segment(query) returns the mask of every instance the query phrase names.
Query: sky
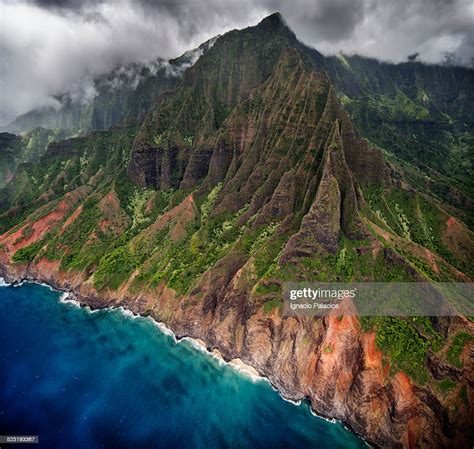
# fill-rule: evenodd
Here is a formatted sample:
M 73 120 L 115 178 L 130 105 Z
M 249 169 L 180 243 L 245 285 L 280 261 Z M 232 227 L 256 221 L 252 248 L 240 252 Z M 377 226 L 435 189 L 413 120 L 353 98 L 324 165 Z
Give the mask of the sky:
M 253 25 L 269 14 L 279 11 L 300 40 L 326 54 L 340 53 L 359 54 L 393 62 L 405 61 L 409 55 L 419 53 L 418 60 L 433 63 L 443 62 L 447 53 L 453 54 L 459 64 L 471 64 L 474 57 L 474 0 L 226 0 L 0 0 L 0 124 L 6 124 L 18 115 L 40 107 L 58 105 L 56 95 L 71 90 L 79 90 L 95 77 L 108 72 L 120 65 L 153 60 L 158 57 L 175 57 L 216 35 L 232 29 Z

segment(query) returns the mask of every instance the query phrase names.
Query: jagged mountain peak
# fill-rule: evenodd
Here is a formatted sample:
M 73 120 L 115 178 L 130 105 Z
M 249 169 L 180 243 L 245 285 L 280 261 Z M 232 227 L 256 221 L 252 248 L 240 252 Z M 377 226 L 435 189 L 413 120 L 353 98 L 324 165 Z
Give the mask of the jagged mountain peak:
M 260 21 L 259 25 L 266 24 L 270 23 L 278 25 L 285 25 L 286 23 L 281 13 L 277 11 L 271 14 L 270 14 Z
M 289 30 L 293 33 L 287 24 L 284 18 L 280 12 L 275 12 L 262 19 L 255 27 L 275 30 Z
M 257 24 L 241 29 L 232 30 L 219 36 L 218 40 L 232 39 L 237 35 L 242 39 L 249 39 L 252 44 L 256 46 L 265 41 L 273 40 L 278 42 L 283 45 L 287 45 L 294 46 L 301 45 L 297 39 L 296 35 L 287 24 L 282 15 L 278 11 L 264 18 Z

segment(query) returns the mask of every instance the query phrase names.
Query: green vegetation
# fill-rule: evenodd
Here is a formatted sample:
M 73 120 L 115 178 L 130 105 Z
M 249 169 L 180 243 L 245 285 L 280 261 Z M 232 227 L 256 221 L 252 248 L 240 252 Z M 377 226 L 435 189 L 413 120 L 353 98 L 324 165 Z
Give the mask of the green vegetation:
M 132 183 L 130 179 L 129 179 L 125 170 L 122 170 L 118 175 L 114 183 L 114 190 L 119 200 L 121 205 L 125 205 L 129 204 L 137 189 L 136 185 Z M 126 211 L 129 212 L 129 208 L 125 208 Z
M 164 133 L 157 134 L 153 139 L 153 143 L 158 146 L 164 141 L 165 136 L 166 132 L 162 132 Z
M 430 115 L 428 110 L 425 107 L 418 105 L 402 92 L 397 90 L 395 96 L 391 97 L 383 95 L 376 95 L 368 98 L 367 106 L 368 108 L 368 113 L 372 113 L 378 116 L 389 122 L 402 120 L 411 121 L 423 121 L 429 119 Z
M 132 197 L 128 206 L 128 209 L 132 218 L 132 224 L 131 228 L 133 229 L 146 223 L 149 222 L 150 218 L 145 216 L 145 208 L 148 202 L 151 198 L 155 191 L 150 189 L 143 190 L 135 189 Z
M 136 262 L 133 256 L 130 252 L 127 247 L 120 247 L 101 258 L 97 269 L 94 274 L 94 285 L 99 291 L 105 286 L 114 290 L 119 288 L 121 284 L 129 278 L 136 266 Z
M 158 271 L 153 275 L 152 283 L 157 284 L 164 279 L 168 279 L 168 285 L 181 293 L 187 291 L 193 283 L 195 279 L 211 267 L 230 250 L 231 244 L 235 242 L 242 231 L 234 226 L 237 216 L 230 216 L 226 215 L 210 221 L 203 227 L 196 229 L 195 223 L 189 224 L 186 236 L 179 242 L 170 244 L 165 251 L 165 261 L 160 261 Z
M 220 182 L 215 186 L 207 196 L 205 202 L 201 205 L 200 209 L 201 213 L 201 221 L 203 224 L 208 217 L 212 210 L 213 205 L 216 200 L 218 194 L 222 187 L 222 183 Z
M 101 213 L 96 199 L 91 198 L 84 202 L 81 213 L 71 225 L 67 227 L 62 235 L 58 237 L 54 245 L 48 245 L 48 252 L 46 256 L 51 259 L 61 259 L 61 268 L 66 270 L 71 269 L 85 269 L 91 262 L 95 260 L 94 253 L 98 247 L 96 242 L 91 242 L 87 245 L 91 233 L 97 229 Z
M 433 67 L 429 70 L 422 64 L 408 64 L 392 65 L 362 58 L 358 56 L 338 56 L 328 58 L 329 71 L 338 91 L 338 97 L 350 114 L 355 123 L 365 137 L 402 161 L 412 164 L 422 175 L 418 180 L 425 182 L 424 178 L 441 175 L 449 177 L 450 182 L 446 183 L 444 192 L 437 191 L 444 196 L 444 200 L 455 203 L 454 198 L 446 193 L 453 184 L 465 193 L 472 195 L 473 183 L 472 142 L 474 138 L 471 107 L 467 105 L 471 98 L 465 89 L 459 69 L 452 67 Z M 452 92 L 451 99 L 439 93 Z
M 460 390 L 459 396 L 462 401 L 466 406 L 469 405 L 469 400 L 468 396 L 467 387 L 466 385 L 463 385 Z
M 280 293 L 281 289 L 280 285 L 273 283 L 259 283 L 256 288 L 255 291 L 257 294 L 261 294 L 262 295 Z
M 393 188 L 389 190 L 371 187 L 366 187 L 364 192 L 369 206 L 369 217 L 381 228 L 422 246 L 438 254 L 447 262 L 456 268 L 469 274 L 474 268 L 471 263 L 469 254 L 464 254 L 461 247 L 457 253 L 453 253 L 453 249 L 448 247 L 444 237 L 449 217 L 435 202 L 429 200 L 423 195 L 411 191 Z M 452 273 L 448 269 L 437 274 L 425 261 L 401 248 L 397 248 L 398 252 L 402 253 L 428 277 L 438 281 L 452 281 Z M 443 268 L 442 263 L 438 268 Z
M 258 250 L 253 255 L 254 266 L 258 277 L 261 278 L 265 278 L 268 274 L 271 278 L 271 273 L 275 267 L 279 256 L 288 239 L 288 235 L 284 235 L 280 236 L 275 236 L 267 240 L 267 244 L 261 245 Z
M 363 326 L 367 329 L 374 325 L 376 332 L 376 344 L 385 354 L 389 356 L 393 369 L 402 370 L 414 379 L 423 384 L 427 382 L 428 378 L 428 374 L 425 363 L 428 350 L 440 350 L 442 343 L 442 337 L 435 331 L 429 318 L 425 317 L 414 317 L 405 319 L 396 317 L 376 317 L 374 318 L 365 318 Z
M 193 144 L 194 137 L 192 136 L 187 136 L 183 138 L 184 141 L 186 145 L 190 146 L 190 148 Z
M 281 299 L 275 299 L 267 301 L 266 301 L 263 306 L 263 309 L 265 313 L 270 313 L 275 309 L 279 309 L 280 311 L 283 307 L 283 303 Z
M 353 272 L 351 260 L 347 258 L 347 247 L 342 247 L 339 252 L 336 260 L 335 269 L 336 273 L 341 275 L 345 278 L 350 278 Z
M 276 223 L 270 223 L 257 229 L 255 233 L 249 234 L 244 238 L 244 247 L 248 252 L 252 254 L 256 252 L 269 237 L 277 230 L 278 224 Z M 250 241 L 251 243 L 249 247 Z
M 456 334 L 453 340 L 452 344 L 448 350 L 447 355 L 447 360 L 453 365 L 459 368 L 463 368 L 463 364 L 460 356 L 463 350 L 465 343 L 473 339 L 474 337 L 470 334 L 463 332 Z
M 19 249 L 12 257 L 12 261 L 16 263 L 29 263 L 33 260 L 40 250 L 44 243 L 42 240 L 37 242 L 23 248 Z
M 457 384 L 455 382 L 448 378 L 447 378 L 440 380 L 437 385 L 440 390 L 445 393 L 452 389 L 456 387 Z
M 21 235 L 20 235 L 14 243 L 15 245 L 19 243 L 21 241 L 25 239 L 27 239 L 32 235 L 34 231 L 31 225 L 28 225 L 24 227 L 24 228 Z

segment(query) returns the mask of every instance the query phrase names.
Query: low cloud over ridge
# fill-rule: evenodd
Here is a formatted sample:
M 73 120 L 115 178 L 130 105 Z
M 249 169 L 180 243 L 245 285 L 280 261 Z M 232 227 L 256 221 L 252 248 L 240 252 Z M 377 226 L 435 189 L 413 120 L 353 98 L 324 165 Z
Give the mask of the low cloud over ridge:
M 396 62 L 406 60 L 408 55 L 419 53 L 419 59 L 428 62 L 441 62 L 448 52 L 456 55 L 457 61 L 467 65 L 472 62 L 474 47 L 474 3 L 469 0 L 401 0 L 390 1 L 364 0 L 245 0 L 223 2 L 218 0 L 104 0 L 100 1 L 82 0 L 0 0 L 0 123 L 10 122 L 15 116 L 35 108 L 57 104 L 55 96 L 98 75 L 108 72 L 121 64 L 149 61 L 157 57 L 174 57 L 219 33 L 254 24 L 270 13 L 280 11 L 300 40 L 324 53 L 355 53 Z

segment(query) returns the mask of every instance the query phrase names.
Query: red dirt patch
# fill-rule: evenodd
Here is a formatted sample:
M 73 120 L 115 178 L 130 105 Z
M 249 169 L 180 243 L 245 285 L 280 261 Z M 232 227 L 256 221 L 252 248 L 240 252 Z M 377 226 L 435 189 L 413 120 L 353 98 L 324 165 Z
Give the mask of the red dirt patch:
M 344 316 L 340 317 L 329 315 L 324 318 L 327 325 L 327 330 L 321 346 L 322 350 L 320 357 L 322 359 L 338 359 L 343 351 L 345 350 L 344 339 L 345 338 L 351 339 L 350 335 L 355 338 L 359 331 L 359 327 L 358 318 L 355 316 Z
M 170 235 L 173 241 L 179 240 L 185 233 L 186 225 L 196 217 L 196 207 L 192 195 L 188 195 L 182 202 L 158 218 L 149 228 L 148 232 L 154 233 L 163 229 L 169 224 L 174 223 L 174 226 L 171 228 Z
M 382 369 L 382 352 L 376 348 L 375 339 L 377 333 L 374 332 L 363 334 L 361 340 L 364 351 L 365 357 L 365 363 L 368 368 L 378 369 Z
M 436 262 L 436 259 L 433 253 L 427 249 L 425 249 L 425 257 L 428 262 L 430 265 L 432 270 L 437 274 L 441 273 L 440 272 L 439 268 Z
M 394 396 L 396 399 L 396 405 L 397 409 L 401 412 L 406 409 L 413 407 L 415 404 L 415 397 L 413 392 L 412 385 L 410 380 L 406 374 L 402 372 L 399 372 L 394 376 L 392 384 L 394 392 Z
M 442 235 L 442 242 L 451 253 L 459 260 L 463 261 L 466 267 L 472 267 L 474 263 L 474 233 L 463 224 L 453 217 L 450 217 L 446 222 L 446 227 Z M 462 280 L 469 280 L 469 276 L 472 274 L 472 270 L 464 274 L 453 268 L 454 274 Z
M 154 205 L 155 197 L 156 194 L 155 194 L 151 196 L 147 202 L 145 209 L 145 215 L 147 215 L 151 214 Z
M 376 233 L 376 234 L 380 236 L 386 241 L 390 243 L 391 242 L 398 237 L 396 237 L 396 236 L 383 229 L 374 223 L 370 221 L 369 222 L 370 226 L 371 226 Z
M 101 219 L 99 223 L 99 226 L 102 231 L 104 231 L 108 228 L 109 224 L 109 221 L 105 219 Z
M 460 226 L 459 222 L 453 217 L 450 217 L 447 221 L 446 225 L 448 230 L 452 230 L 454 228 L 459 228 Z
M 130 221 L 129 217 L 122 208 L 120 204 L 120 201 L 115 192 L 112 190 L 102 198 L 99 204 L 99 207 L 102 213 L 103 217 L 99 224 L 102 231 L 110 231 L 115 234 L 119 234 L 129 225 Z
M 0 237 L 0 243 L 4 245 L 7 253 L 13 254 L 20 249 L 28 246 L 42 239 L 44 235 L 52 229 L 58 222 L 62 220 L 67 213 L 70 207 L 64 199 L 57 206 L 55 210 L 38 219 L 37 221 L 31 223 L 27 223 L 14 233 L 8 236 L 8 232 L 4 234 Z M 23 238 L 23 231 L 29 226 L 31 226 L 31 232 L 28 232 L 27 236 Z
M 61 262 L 58 260 L 51 261 L 47 259 L 43 258 L 41 258 L 36 264 L 37 269 L 41 270 L 42 272 L 46 272 L 55 273 L 59 271 L 59 267 Z
M 70 216 L 66 221 L 61 228 L 60 234 L 63 234 L 66 228 L 72 224 L 75 221 L 82 211 L 83 207 L 81 204 Z
M 107 210 L 111 208 L 115 209 L 120 208 L 120 202 L 115 192 L 116 191 L 111 191 L 106 195 L 104 196 L 100 202 L 100 206 L 101 210 Z

